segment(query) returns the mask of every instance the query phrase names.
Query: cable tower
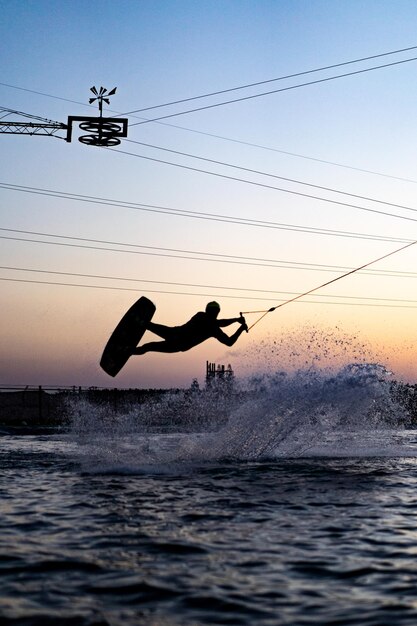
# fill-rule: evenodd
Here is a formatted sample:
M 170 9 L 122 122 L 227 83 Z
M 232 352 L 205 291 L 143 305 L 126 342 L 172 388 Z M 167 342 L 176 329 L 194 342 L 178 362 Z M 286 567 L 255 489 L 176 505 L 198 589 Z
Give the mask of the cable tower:
M 99 108 L 99 116 L 68 116 L 67 124 L 22 112 L 0 107 L 0 133 L 7 134 L 20 134 L 44 136 L 53 136 L 71 142 L 72 138 L 73 126 L 78 123 L 81 130 L 89 133 L 80 136 L 79 141 L 85 144 L 101 147 L 113 147 L 121 144 L 121 138 L 127 137 L 128 125 L 128 118 L 103 117 L 103 103 L 110 104 L 109 97 L 115 94 L 116 88 L 109 91 L 101 86 L 99 90 L 94 86 L 90 89 L 94 96 L 89 99 L 89 105 L 96 101 Z M 24 121 L 12 121 L 4 119 L 13 114 L 23 117 Z M 66 131 L 66 136 L 59 135 L 59 131 Z

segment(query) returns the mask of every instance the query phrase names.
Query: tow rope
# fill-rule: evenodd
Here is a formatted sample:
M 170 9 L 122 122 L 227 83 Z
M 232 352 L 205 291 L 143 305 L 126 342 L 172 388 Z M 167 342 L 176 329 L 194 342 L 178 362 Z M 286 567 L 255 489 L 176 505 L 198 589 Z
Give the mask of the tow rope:
M 417 240 L 416 240 L 373 260 L 322 284 L 289 299 L 277 305 L 266 310 L 258 311 L 249 311 L 241 312 L 240 315 L 262 313 L 262 315 L 248 328 L 248 332 L 268 314 L 280 308 L 301 298 L 319 290 L 320 289 L 346 277 L 366 268 L 375 263 L 400 252 L 416 244 L 417 244 Z

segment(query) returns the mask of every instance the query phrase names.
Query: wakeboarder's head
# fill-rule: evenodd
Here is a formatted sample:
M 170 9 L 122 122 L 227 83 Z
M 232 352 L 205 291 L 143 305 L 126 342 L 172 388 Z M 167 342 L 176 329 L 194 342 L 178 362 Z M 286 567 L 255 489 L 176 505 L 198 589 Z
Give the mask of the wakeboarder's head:
M 220 311 L 220 306 L 217 302 L 213 301 L 210 301 L 206 306 L 206 313 L 215 318 L 217 317 Z

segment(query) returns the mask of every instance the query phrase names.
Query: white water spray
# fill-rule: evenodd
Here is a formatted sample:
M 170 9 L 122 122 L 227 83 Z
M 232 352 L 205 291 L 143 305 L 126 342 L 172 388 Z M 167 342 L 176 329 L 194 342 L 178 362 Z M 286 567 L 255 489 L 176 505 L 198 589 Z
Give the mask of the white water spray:
M 304 457 L 310 455 L 347 456 L 401 455 L 401 438 L 408 416 L 392 395 L 389 372 L 380 364 L 350 364 L 331 374 L 312 368 L 291 373 L 280 372 L 253 376 L 232 393 L 217 391 L 196 393 L 184 392 L 167 393 L 160 398 L 117 413 L 106 407 L 99 407 L 81 401 L 72 406 L 72 434 L 79 444 L 80 460 L 87 471 L 165 471 L 192 463 L 235 461 L 259 461 L 268 459 Z

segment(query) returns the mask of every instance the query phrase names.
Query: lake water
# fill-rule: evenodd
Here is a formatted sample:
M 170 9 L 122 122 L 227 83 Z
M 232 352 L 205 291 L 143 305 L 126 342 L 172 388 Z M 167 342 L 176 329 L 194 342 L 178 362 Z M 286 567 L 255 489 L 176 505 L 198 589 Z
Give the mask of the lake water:
M 392 402 L 378 369 L 342 369 L 336 376 L 304 375 L 260 377 L 251 393 L 230 405 L 224 400 L 196 397 L 187 408 L 174 398 L 116 416 L 109 410 L 75 402 L 68 430 L 48 435 L 1 435 L 0 512 L 0 624 L 5 625 L 160 626 L 214 624 L 269 625 L 389 625 L 417 623 L 417 432 L 408 428 L 400 407 Z M 151 413 L 207 411 L 214 401 L 217 413 L 222 405 L 228 410 L 228 421 L 221 429 L 198 433 L 152 432 L 141 417 Z

